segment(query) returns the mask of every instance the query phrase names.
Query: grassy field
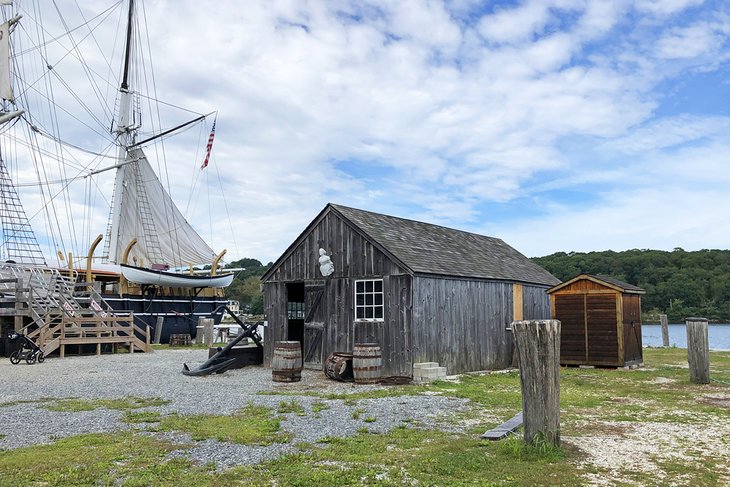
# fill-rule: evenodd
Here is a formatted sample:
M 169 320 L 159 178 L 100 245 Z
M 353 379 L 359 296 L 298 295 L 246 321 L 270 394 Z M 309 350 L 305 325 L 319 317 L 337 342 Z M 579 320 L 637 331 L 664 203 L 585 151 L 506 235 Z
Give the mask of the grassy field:
M 404 485 L 433 486 L 632 485 L 729 485 L 730 475 L 730 353 L 711 353 L 711 384 L 702 386 L 689 384 L 685 349 L 645 349 L 645 366 L 635 370 L 563 368 L 561 378 L 561 430 L 563 441 L 560 449 L 546 444 L 526 445 L 519 436 L 497 442 L 480 441 L 479 435 L 517 412 L 521 407 L 519 375 L 515 372 L 462 376 L 459 381 L 443 381 L 424 386 L 401 386 L 365 394 L 323 395 L 309 412 L 298 404 L 296 395 L 283 396 L 279 407 L 273 410 L 249 405 L 236 415 L 166 416 L 137 409 L 161 403 L 157 398 L 120 398 L 119 402 L 45 399 L 40 407 L 71 412 L 92 408 L 123 409 L 125 421 L 140 426 L 141 430 L 61 438 L 53 444 L 0 452 L 0 486 L 124 485 L 216 486 L 237 485 L 267 486 Z M 332 399 L 344 399 L 354 404 L 360 399 L 385 395 L 410 395 L 429 393 L 468 398 L 474 410 L 453 415 L 454 428 L 442 431 L 420 429 L 416 420 L 381 435 L 364 428 L 349 438 L 328 438 L 317 444 L 296 444 L 297 452 L 268 462 L 218 471 L 211 465 L 195 465 L 171 452 L 192 448 L 196 441 L 207 439 L 253 445 L 267 445 L 292 441 L 280 428 L 285 413 L 326 415 Z M 160 432 L 184 432 L 192 436 L 191 444 L 173 443 Z

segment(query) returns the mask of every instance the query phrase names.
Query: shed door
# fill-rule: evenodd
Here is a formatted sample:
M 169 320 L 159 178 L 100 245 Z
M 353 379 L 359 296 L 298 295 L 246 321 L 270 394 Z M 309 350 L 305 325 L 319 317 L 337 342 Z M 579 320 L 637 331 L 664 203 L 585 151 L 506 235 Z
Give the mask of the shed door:
M 561 322 L 561 342 L 560 346 L 561 362 L 566 363 L 571 363 L 576 362 L 583 363 L 587 360 L 586 347 L 585 310 L 585 295 L 581 294 L 569 294 L 567 295 L 555 295 L 555 312 L 556 316 Z
M 323 361 L 322 356 L 322 342 L 324 327 L 325 327 L 322 302 L 324 299 L 325 288 L 324 284 L 305 285 L 305 305 L 306 315 L 304 321 L 303 360 L 305 364 L 316 365 L 321 366 Z
M 616 298 L 615 294 L 588 294 L 586 302 L 587 308 L 588 352 L 588 363 L 603 364 L 618 364 L 618 342 Z

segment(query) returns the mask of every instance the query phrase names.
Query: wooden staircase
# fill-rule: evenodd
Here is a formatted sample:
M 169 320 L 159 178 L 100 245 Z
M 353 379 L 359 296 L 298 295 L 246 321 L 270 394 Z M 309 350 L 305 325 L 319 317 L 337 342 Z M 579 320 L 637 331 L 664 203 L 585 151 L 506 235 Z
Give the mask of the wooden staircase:
M 67 345 L 95 345 L 97 354 L 101 354 L 102 344 L 112 344 L 114 349 L 121 345 L 129 348 L 130 352 L 138 351 L 152 352 L 149 327 L 142 329 L 134 323 L 134 315 L 130 312 L 114 311 L 90 283 L 74 284 L 74 278 L 61 274 L 58 270 L 45 267 L 35 267 L 12 264 L 0 264 L 0 306 L 0 316 L 14 316 L 15 330 L 25 334 L 39 345 L 46 356 L 58 349 L 61 357 L 65 356 Z

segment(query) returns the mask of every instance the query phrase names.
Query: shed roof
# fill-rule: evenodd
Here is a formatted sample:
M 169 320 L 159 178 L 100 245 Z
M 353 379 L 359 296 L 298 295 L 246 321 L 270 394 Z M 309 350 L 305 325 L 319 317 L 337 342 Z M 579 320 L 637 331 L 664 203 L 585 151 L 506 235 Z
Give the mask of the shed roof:
M 645 290 L 642 288 L 606 275 L 581 274 L 547 290 L 547 293 L 552 293 L 561 289 L 579 280 L 586 279 L 606 285 L 621 292 L 637 294 L 645 294 Z
M 559 283 L 558 279 L 500 239 L 476 234 L 427 223 L 380 214 L 329 203 L 316 220 L 328 211 L 334 211 L 415 274 L 429 274 L 460 277 L 516 281 L 550 286 Z M 272 268 L 277 267 L 282 258 Z M 308 232 L 304 231 L 300 239 Z

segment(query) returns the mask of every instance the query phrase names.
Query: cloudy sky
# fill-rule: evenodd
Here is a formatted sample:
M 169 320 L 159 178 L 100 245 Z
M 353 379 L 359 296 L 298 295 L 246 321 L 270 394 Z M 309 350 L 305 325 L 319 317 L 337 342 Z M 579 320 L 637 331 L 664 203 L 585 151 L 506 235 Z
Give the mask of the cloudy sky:
M 394 1 L 149 0 L 144 7 L 159 98 L 199 113 L 218 112 L 211 166 L 196 176 L 204 192 L 192 201 L 189 219 L 217 249 L 228 248 L 228 261 L 243 257 L 274 261 L 328 202 L 414 219 L 501 238 L 529 257 L 563 251 L 729 248 L 730 220 L 730 3 L 723 0 L 540 0 L 536 1 L 402 0 Z M 212 120 L 187 134 L 194 139 L 191 166 L 200 166 Z M 105 2 L 90 1 L 80 7 L 87 19 L 106 9 Z M 211 201 L 218 216 L 213 226 L 199 208 Z M 75 1 L 57 0 L 59 9 L 76 9 Z M 168 156 L 176 154 L 173 138 L 166 142 Z

